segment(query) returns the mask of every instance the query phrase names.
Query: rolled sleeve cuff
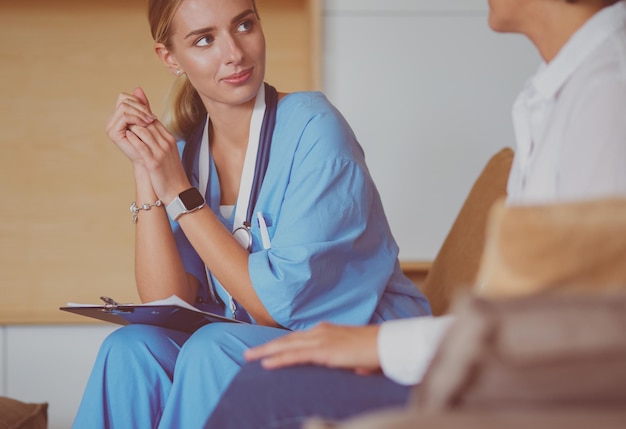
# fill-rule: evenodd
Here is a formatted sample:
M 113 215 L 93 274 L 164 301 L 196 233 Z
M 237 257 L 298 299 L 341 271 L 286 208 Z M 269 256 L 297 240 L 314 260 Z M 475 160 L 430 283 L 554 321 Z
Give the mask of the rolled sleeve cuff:
M 385 322 L 381 325 L 378 336 L 378 352 L 383 372 L 389 378 L 397 383 L 404 385 L 413 385 L 421 382 L 440 343 L 454 319 L 450 314 L 446 316 L 436 317 L 427 316 L 415 318 L 394 320 Z

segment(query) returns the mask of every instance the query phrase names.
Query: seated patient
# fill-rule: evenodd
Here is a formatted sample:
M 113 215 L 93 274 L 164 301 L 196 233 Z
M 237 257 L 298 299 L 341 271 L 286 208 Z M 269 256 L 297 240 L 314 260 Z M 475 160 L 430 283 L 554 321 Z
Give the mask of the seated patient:
M 101 346 L 74 422 L 74 428 L 203 428 L 220 395 L 244 363 L 243 351 L 296 330 L 309 328 L 324 320 L 351 325 L 377 324 L 386 320 L 429 315 L 429 303 L 400 270 L 398 253 L 376 189 L 365 164 L 363 152 L 347 122 L 320 92 L 279 93 L 264 81 L 266 55 L 264 34 L 254 0 L 149 0 L 148 16 L 157 56 L 180 84 L 166 125 L 155 117 L 142 88 L 120 94 L 106 130 L 110 139 L 132 163 L 137 201 L 131 207 L 136 225 L 135 275 L 141 301 L 163 299 L 175 294 L 190 303 L 248 323 L 212 323 L 191 334 L 147 325 L 132 325 L 115 330 Z
M 494 31 L 522 33 L 532 42 L 544 60 L 535 75 L 529 80 L 513 106 L 513 120 L 517 144 L 516 153 L 508 183 L 508 204 L 541 204 L 626 195 L 626 2 L 613 0 L 490 0 L 489 24 Z M 443 316 L 390 321 L 378 326 L 353 327 L 324 323 L 310 330 L 294 333 L 245 352 L 246 359 L 253 362 L 244 367 L 227 390 L 209 422 L 210 428 L 297 428 L 306 417 L 317 416 L 337 420 L 378 408 L 405 404 L 410 386 L 419 383 L 442 337 L 454 316 Z

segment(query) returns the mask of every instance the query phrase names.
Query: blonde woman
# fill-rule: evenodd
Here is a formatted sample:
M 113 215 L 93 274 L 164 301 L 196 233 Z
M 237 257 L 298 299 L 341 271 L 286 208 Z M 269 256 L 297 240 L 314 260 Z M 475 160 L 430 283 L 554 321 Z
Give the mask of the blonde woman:
M 137 201 L 131 206 L 136 224 L 136 283 L 142 302 L 163 299 L 175 294 L 190 303 L 248 323 L 212 323 L 191 334 L 145 325 L 132 325 L 113 332 L 101 347 L 74 423 L 74 428 L 201 428 L 226 387 L 244 362 L 244 350 L 284 335 L 287 331 L 308 328 L 324 320 L 351 325 L 377 324 L 385 320 L 430 314 L 428 302 L 399 269 L 398 250 L 389 228 L 378 194 L 367 169 L 362 150 L 346 121 L 320 92 L 282 94 L 265 82 L 265 40 L 254 0 L 149 0 L 149 18 L 157 56 L 182 83 L 167 125 L 153 114 L 146 94 L 139 88 L 120 95 L 106 130 L 110 138 L 133 165 Z

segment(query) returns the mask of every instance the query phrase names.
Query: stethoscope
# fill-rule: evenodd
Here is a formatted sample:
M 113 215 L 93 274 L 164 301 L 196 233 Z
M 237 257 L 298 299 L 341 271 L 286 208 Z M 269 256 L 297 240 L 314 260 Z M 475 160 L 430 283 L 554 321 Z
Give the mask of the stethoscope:
M 252 246 L 252 242 L 251 223 L 248 221 L 244 221 L 243 225 L 236 228 L 232 231 L 232 234 L 239 243 L 249 252 L 251 252 Z
M 252 249 L 253 239 L 251 228 L 254 209 L 268 165 L 273 131 L 275 124 L 277 96 L 276 89 L 266 84 L 260 86 L 255 102 L 251 118 L 249 137 L 235 211 L 232 233 L 235 238 L 249 253 Z M 199 180 L 200 192 L 205 196 L 209 178 L 209 150 L 208 131 L 209 121 L 207 116 L 200 145 Z
M 269 161 L 272 137 L 276 119 L 277 99 L 277 91 L 271 86 L 263 83 L 259 89 L 251 117 L 249 138 L 235 210 L 232 233 L 237 242 L 250 253 L 253 245 L 253 237 L 251 228 L 254 209 L 258 198 Z M 209 179 L 209 141 L 208 137 L 209 119 L 208 114 L 200 142 L 199 155 L 199 189 L 202 195 L 206 195 Z M 234 300 L 229 294 L 230 307 L 234 318 L 238 307 Z M 209 287 L 212 298 L 216 300 L 214 288 L 212 283 Z M 191 155 L 183 153 L 183 161 L 188 160 Z M 208 278 L 210 283 L 211 276 L 207 267 L 206 269 Z

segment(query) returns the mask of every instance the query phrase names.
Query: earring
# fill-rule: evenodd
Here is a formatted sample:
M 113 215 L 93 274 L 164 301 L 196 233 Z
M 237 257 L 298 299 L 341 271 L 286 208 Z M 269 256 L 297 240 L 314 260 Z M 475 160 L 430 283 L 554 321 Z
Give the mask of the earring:
M 182 74 L 182 71 L 178 69 L 175 71 L 175 73 L 178 77 L 179 76 Z

